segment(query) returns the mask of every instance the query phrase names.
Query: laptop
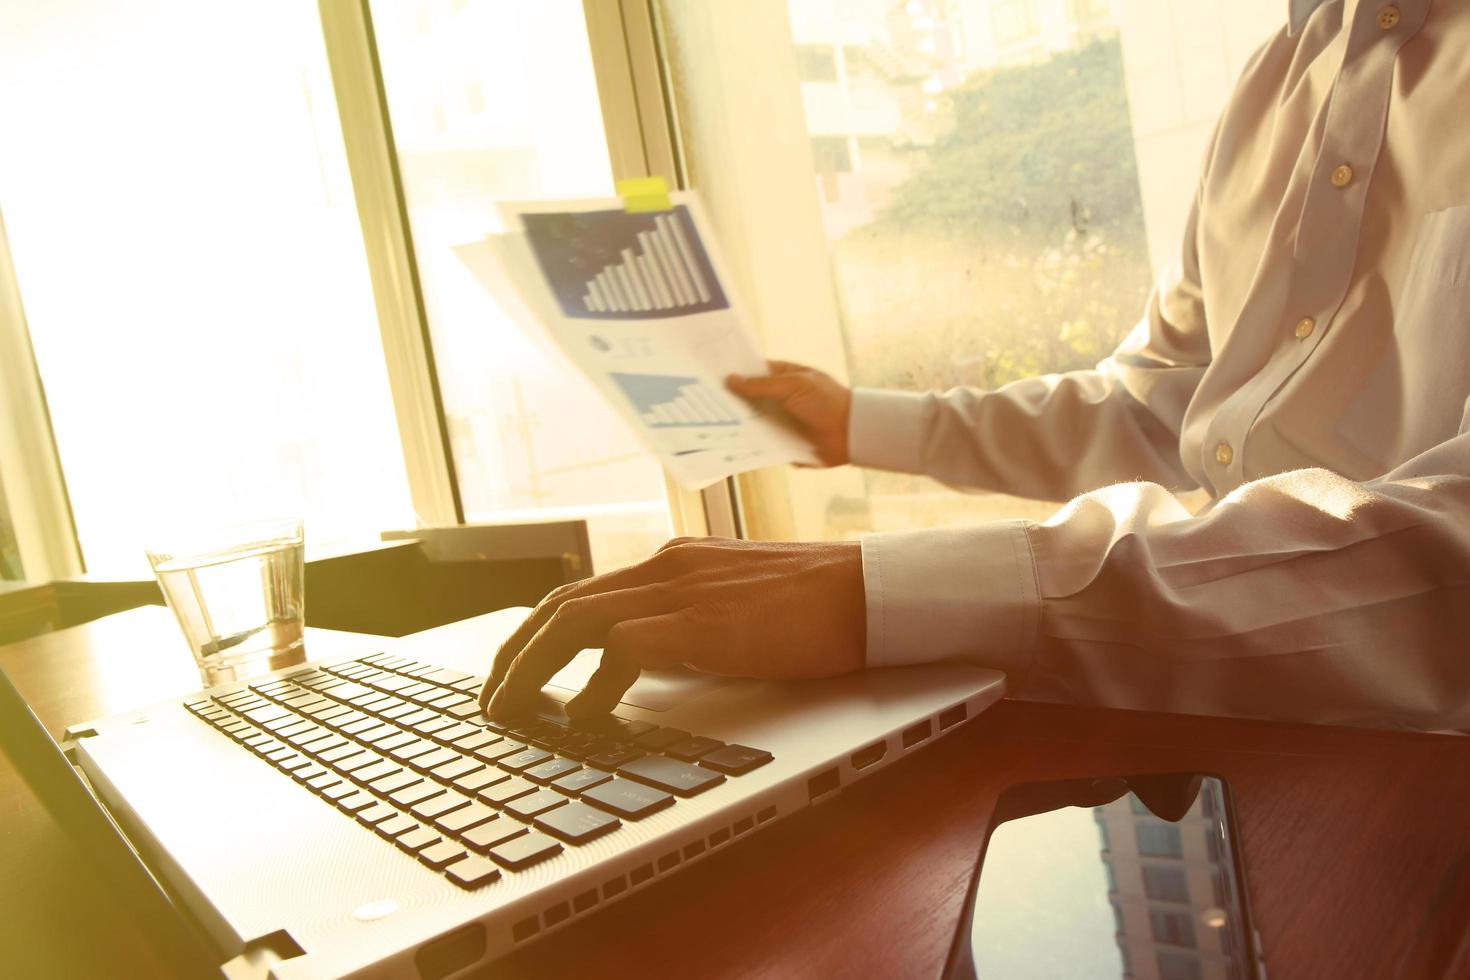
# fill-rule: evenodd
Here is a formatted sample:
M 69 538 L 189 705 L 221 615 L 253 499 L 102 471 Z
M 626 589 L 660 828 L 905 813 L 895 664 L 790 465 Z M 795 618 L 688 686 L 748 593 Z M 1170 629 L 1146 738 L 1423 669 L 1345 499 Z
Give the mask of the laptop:
M 547 684 L 539 710 L 510 724 L 486 719 L 475 701 L 490 654 L 528 611 L 505 611 L 394 641 L 354 659 L 315 662 L 72 728 L 64 756 L 0 673 L 3 748 L 64 828 L 89 850 L 100 874 L 163 929 L 182 971 L 289 978 L 458 976 L 543 937 L 812 805 L 955 729 L 1003 695 L 1004 675 L 975 667 L 936 665 L 862 672 L 830 680 L 782 684 L 669 671 L 645 673 L 606 720 L 572 723 L 560 709 L 596 667 L 596 651 L 585 651 Z

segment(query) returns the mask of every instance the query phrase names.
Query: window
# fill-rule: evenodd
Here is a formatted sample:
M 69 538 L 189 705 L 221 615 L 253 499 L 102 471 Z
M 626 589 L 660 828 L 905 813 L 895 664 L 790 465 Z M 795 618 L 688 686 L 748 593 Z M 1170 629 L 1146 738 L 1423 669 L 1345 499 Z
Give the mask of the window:
M 1139 822 L 1134 825 L 1139 853 L 1146 856 L 1182 858 L 1181 842 L 1179 829 L 1176 825 L 1160 822 Z
M 991 7 L 995 37 L 998 45 L 1008 45 L 1033 37 L 1040 32 L 1035 0 L 993 0 Z
M 1152 936 L 1156 943 L 1192 948 L 1197 946 L 1191 912 L 1150 908 L 1149 913 Z
M 1151 899 L 1178 902 L 1189 902 L 1189 892 L 1186 874 L 1183 868 L 1179 866 L 1144 864 L 1142 869 L 1145 894 Z
M 84 559 L 90 571 L 148 574 L 142 551 L 152 533 L 283 515 L 305 517 L 312 540 L 368 536 L 414 523 L 374 306 L 316 6 L 287 0 L 265 0 L 248 11 L 187 0 L 57 0 L 43 4 L 8 4 L 0 15 L 0 125 L 7 149 L 0 156 L 0 192 L 13 260 Z
M 838 80 L 837 65 L 834 46 L 830 45 L 796 45 L 796 51 L 798 66 L 798 76 L 802 82 L 834 82 Z
M 398 0 L 371 0 L 378 46 L 456 470 L 466 518 L 471 521 L 513 521 L 546 517 L 587 518 L 598 572 L 644 558 L 671 535 L 663 471 L 584 379 L 498 309 L 452 250 L 499 228 L 497 200 L 611 196 L 613 181 L 581 0 L 419 6 Z
M 0 580 L 15 581 L 23 579 L 18 543 L 10 516 L 3 481 L 0 481 Z
M 770 5 L 660 2 L 674 109 L 692 184 L 701 190 L 770 356 L 814 364 L 853 384 L 912 390 L 997 386 L 1035 374 L 1089 367 L 1108 354 L 1140 315 L 1153 274 L 1175 254 L 1206 141 L 1239 67 L 1281 19 L 1280 8 L 1222 0 L 1198 0 L 1162 21 L 1137 4 L 1077 3 L 1074 12 L 1100 16 L 1082 33 L 1040 17 L 1041 5 L 1025 2 L 831 4 L 829 0 L 784 0 L 785 24 Z M 768 472 L 740 479 L 746 527 L 753 537 L 854 538 L 865 532 L 1051 515 L 1056 504 L 993 494 L 959 494 L 925 477 L 852 469 Z M 803 85 L 805 47 L 842 45 L 848 69 L 827 94 Z M 810 140 L 850 133 L 861 152 L 838 194 Z M 997 29 L 1024 34 L 1025 60 L 996 41 Z M 772 51 L 769 39 L 787 31 L 796 41 L 787 52 Z
M 851 158 L 847 139 L 843 137 L 814 137 L 811 142 L 817 171 L 820 174 L 844 173 L 852 170 Z
M 1158 976 L 1163 980 L 1203 980 L 1203 969 L 1201 961 L 1197 956 L 1171 950 L 1159 949 L 1157 953 Z

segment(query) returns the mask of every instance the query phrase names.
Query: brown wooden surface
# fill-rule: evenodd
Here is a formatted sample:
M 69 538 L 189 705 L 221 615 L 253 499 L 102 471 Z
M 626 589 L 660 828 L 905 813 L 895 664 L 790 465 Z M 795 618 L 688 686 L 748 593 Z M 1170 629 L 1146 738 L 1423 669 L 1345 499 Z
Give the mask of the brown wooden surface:
M 1448 976 L 1440 949 L 1464 939 L 1470 906 L 1470 739 L 1004 702 L 956 732 L 818 807 L 767 830 L 496 964 L 485 976 L 806 977 L 935 977 L 942 964 L 995 798 L 1007 785 L 1032 780 L 1191 770 L 1215 772 L 1227 779 L 1235 796 L 1250 895 L 1272 979 Z M 0 947 L 36 969 L 14 975 L 146 975 L 148 959 L 125 922 L 81 879 L 47 890 L 35 882 L 69 877 L 67 848 L 7 767 L 0 774 L 4 837 L 0 849 Z M 54 732 L 66 724 L 194 689 L 192 669 L 165 611 L 144 609 L 0 650 L 0 660 Z M 456 660 L 474 631 L 462 625 L 404 640 L 417 657 L 453 645 Z M 312 635 L 313 655 L 356 653 L 380 641 L 340 634 Z

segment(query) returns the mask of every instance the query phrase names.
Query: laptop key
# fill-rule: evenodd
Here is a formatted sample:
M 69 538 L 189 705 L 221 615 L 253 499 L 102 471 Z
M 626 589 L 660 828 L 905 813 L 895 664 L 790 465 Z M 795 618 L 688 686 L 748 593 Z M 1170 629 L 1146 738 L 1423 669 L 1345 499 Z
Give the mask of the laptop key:
M 372 766 L 379 762 L 383 761 L 382 757 L 369 751 L 364 750 L 355 755 L 337 760 L 330 764 L 332 768 L 340 773 L 347 774 Z
M 585 790 L 580 797 L 583 801 L 628 819 L 639 819 L 672 805 L 675 797 L 666 792 L 623 779 L 614 779 Z
M 355 815 L 358 821 L 368 826 L 373 826 L 385 820 L 398 815 L 398 811 L 393 807 L 380 803 L 362 810 Z
M 439 870 L 468 856 L 466 849 L 455 840 L 443 840 L 438 843 L 430 846 L 420 851 L 417 856 L 420 861 L 429 867 Z
M 498 765 L 502 768 L 512 772 L 521 772 L 533 766 L 552 758 L 552 754 L 546 750 L 533 748 L 528 748 L 519 753 L 498 760 Z
M 428 737 L 451 727 L 456 723 L 451 719 L 436 715 L 433 719 L 410 724 L 406 722 L 411 728 L 423 736 Z
M 432 770 L 429 775 L 441 782 L 450 783 L 463 776 L 484 768 L 483 763 L 473 758 L 460 757 Z
M 473 794 L 484 788 L 511 778 L 508 774 L 491 767 L 486 767 L 456 779 L 452 784 L 454 788 L 467 793 Z
M 452 742 L 453 746 L 465 751 L 473 751 L 500 741 L 500 736 L 483 729 L 476 728 L 474 734 L 457 739 Z
M 500 759 L 526 750 L 527 746 L 522 742 L 512 739 L 505 738 L 496 743 L 475 750 L 475 756 L 486 762 L 496 762 Z
M 476 726 L 461 722 L 453 724 L 448 728 L 435 732 L 432 737 L 437 742 L 448 745 L 454 743 L 458 740 L 479 734 L 482 730 Z
M 497 806 L 503 806 L 507 803 L 521 796 L 528 794 L 537 790 L 536 785 L 520 777 L 511 777 L 481 790 L 476 795 L 482 801 Z
M 409 807 L 429 798 L 439 795 L 444 792 L 443 788 L 432 782 L 425 781 L 389 794 L 389 799 L 394 803 L 403 807 Z
M 409 765 L 422 772 L 429 772 L 447 763 L 461 758 L 460 754 L 452 750 L 445 748 L 436 747 L 435 751 L 415 756 L 407 761 Z
M 321 796 L 334 803 L 339 800 L 356 793 L 358 788 L 349 782 L 340 782 L 327 786 L 321 790 Z
M 408 762 L 417 757 L 436 751 L 439 747 L 430 741 L 416 738 L 413 742 L 386 751 L 388 755 L 401 762 Z
M 307 787 L 313 791 L 326 795 L 325 791 L 334 786 L 344 786 L 344 793 L 352 788 L 342 782 L 340 778 L 334 773 L 324 771 L 321 775 L 308 778 L 306 782 Z
M 729 775 L 743 775 L 771 761 L 773 757 L 769 752 L 737 744 L 729 744 L 700 757 L 699 765 Z
M 585 790 L 610 780 L 612 777 L 609 773 L 594 769 L 581 769 L 563 776 L 553 781 L 550 785 L 558 791 L 572 795 L 578 794 Z
M 299 782 L 306 783 L 323 775 L 327 775 L 329 771 L 320 766 L 314 764 L 310 764 L 292 772 L 292 777 Z
M 446 713 L 455 718 L 463 720 L 474 718 L 483 718 L 483 712 L 477 700 L 471 699 L 470 701 L 447 709 Z
M 418 822 L 411 817 L 403 814 L 398 814 L 378 823 L 372 828 L 380 835 L 390 840 L 421 826 Z
M 497 819 L 480 824 L 460 834 L 460 839 L 473 849 L 483 853 L 492 848 L 527 832 L 527 828 L 515 820 L 497 818 Z
M 436 817 L 467 805 L 471 802 L 468 798 L 454 792 L 446 792 L 439 796 L 427 799 L 412 806 L 411 811 L 417 816 L 425 820 L 431 820 Z
M 393 749 L 403 747 L 419 740 L 415 734 L 395 729 L 391 736 L 382 737 L 372 742 L 377 750 L 387 753 Z
M 377 799 L 369 794 L 362 792 L 358 792 L 334 801 L 338 807 L 346 812 L 354 814 L 369 807 L 378 805 Z
M 410 853 L 415 853 L 439 843 L 444 837 L 436 830 L 430 827 L 421 826 L 396 837 L 395 842 L 400 848 Z
M 444 870 L 447 877 L 455 884 L 468 890 L 472 890 L 494 882 L 500 877 L 500 872 L 491 862 L 477 856 L 470 855 L 448 866 Z
M 579 764 L 575 760 L 563 758 L 553 758 L 523 771 L 525 778 L 544 785 L 580 768 Z
M 586 761 L 588 765 L 607 770 L 621 769 L 626 765 L 643 757 L 644 753 L 641 749 L 631 746 L 618 746 L 608 751 L 589 756 Z
M 350 774 L 352 779 L 358 783 L 366 785 L 374 783 L 383 778 L 402 772 L 402 766 L 389 760 L 382 760 L 377 763 L 355 770 Z
M 519 870 L 549 858 L 563 851 L 562 845 L 553 839 L 537 832 L 532 831 L 489 849 L 489 853 L 492 859 L 511 870 Z
M 536 827 L 572 844 L 580 844 L 616 829 L 622 824 L 615 816 L 592 808 L 579 802 L 573 801 L 536 816 L 533 822 Z
M 665 757 L 648 756 L 628 763 L 620 767 L 619 771 L 621 775 L 670 792 L 682 797 L 693 796 L 723 782 L 725 777 L 717 772 Z
M 516 816 L 529 819 L 554 808 L 567 805 L 569 801 L 565 796 L 548 789 L 541 789 L 534 793 L 519 797 L 506 803 L 505 809 Z
M 659 728 L 651 732 L 646 733 L 634 739 L 635 743 L 647 751 L 658 752 L 689 737 L 691 733 L 673 728 Z
M 687 762 L 694 762 L 704 755 L 724 746 L 723 742 L 713 739 L 700 736 L 691 737 L 669 746 L 663 751 L 667 756 Z
M 370 783 L 368 787 L 370 791 L 382 796 L 388 796 L 408 787 L 421 783 L 423 778 L 416 773 L 406 771 L 401 771 L 385 776 Z
M 482 803 L 474 802 L 434 818 L 433 823 L 446 833 L 457 834 L 491 820 L 498 819 L 496 812 Z
M 445 710 L 474 701 L 469 696 L 459 692 L 452 692 L 428 702 L 429 706 L 437 710 Z

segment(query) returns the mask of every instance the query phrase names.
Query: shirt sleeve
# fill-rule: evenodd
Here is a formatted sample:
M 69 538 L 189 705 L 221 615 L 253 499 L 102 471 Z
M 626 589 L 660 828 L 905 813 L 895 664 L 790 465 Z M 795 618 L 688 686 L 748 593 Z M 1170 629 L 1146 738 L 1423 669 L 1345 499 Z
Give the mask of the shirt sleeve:
M 1065 501 L 1082 492 L 1109 483 L 1144 480 L 1182 491 L 1196 487 L 1179 456 L 1179 436 L 1186 408 L 1210 360 L 1197 248 L 1199 198 L 1196 194 L 1178 256 L 1151 292 L 1143 317 L 1113 354 L 1093 369 L 1021 380 L 992 391 L 958 388 L 942 393 L 907 393 L 858 388 L 854 392 L 849 422 L 849 453 L 855 465 L 928 475 L 955 487 L 993 491 L 1036 499 Z
M 1325 470 L 1306 468 L 1245 484 L 1204 514 L 1192 516 L 1161 486 L 1143 483 L 1116 485 L 1078 497 L 1045 524 L 947 529 L 920 535 L 873 535 L 864 540 L 864 561 L 879 568 L 867 591 L 883 608 L 869 614 L 870 661 L 886 665 L 949 657 L 1007 670 L 1011 693 L 1028 698 L 1129 708 L 1387 727 L 1464 729 L 1470 724 L 1470 463 L 1470 408 L 1458 435 L 1377 480 L 1359 483 Z M 927 632 L 932 618 L 936 631 L 962 626 L 969 632 L 940 639 Z M 1029 557 L 1009 563 L 999 556 L 1009 541 L 1011 554 Z M 965 587 L 973 604 L 962 613 L 945 608 L 964 605 Z

